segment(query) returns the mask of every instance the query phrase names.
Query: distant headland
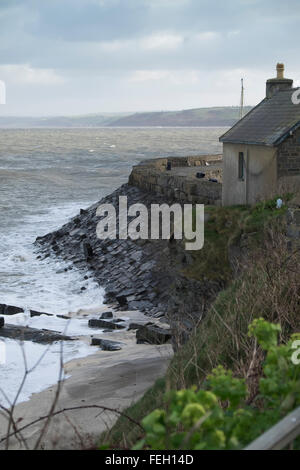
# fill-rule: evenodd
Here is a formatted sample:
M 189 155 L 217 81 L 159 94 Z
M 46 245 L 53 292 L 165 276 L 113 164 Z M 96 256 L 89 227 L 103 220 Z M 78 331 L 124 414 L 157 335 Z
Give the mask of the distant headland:
M 73 116 L 26 117 L 18 116 L 0 116 L 0 128 L 74 128 L 78 127 L 82 128 L 105 127 L 224 127 L 230 127 L 238 121 L 240 108 L 236 106 L 220 107 L 200 108 L 175 111 L 144 112 L 134 113 L 104 113 Z M 252 108 L 249 106 L 244 109 L 245 113 L 249 112 Z

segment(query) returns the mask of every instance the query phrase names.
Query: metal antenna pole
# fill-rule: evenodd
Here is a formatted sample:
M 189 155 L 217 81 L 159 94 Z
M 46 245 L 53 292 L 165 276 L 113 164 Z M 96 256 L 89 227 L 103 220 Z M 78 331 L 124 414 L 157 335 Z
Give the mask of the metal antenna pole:
M 242 119 L 244 114 L 244 80 L 242 77 L 241 82 L 241 92 L 240 109 L 240 113 L 239 118 Z

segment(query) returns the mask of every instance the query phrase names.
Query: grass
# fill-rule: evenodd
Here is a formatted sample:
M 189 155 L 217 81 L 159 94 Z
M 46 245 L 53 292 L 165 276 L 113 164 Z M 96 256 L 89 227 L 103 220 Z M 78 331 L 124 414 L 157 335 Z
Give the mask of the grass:
M 263 358 L 262 354 L 254 354 L 255 346 L 254 340 L 247 336 L 248 326 L 255 317 L 263 317 L 269 321 L 282 325 L 282 342 L 292 333 L 300 330 L 300 296 L 299 275 L 300 255 L 299 250 L 289 251 L 286 241 L 281 216 L 285 213 L 285 208 L 278 210 L 274 209 L 274 201 L 252 207 L 209 208 L 210 218 L 206 228 L 206 244 L 201 252 L 196 255 L 194 262 L 185 272 L 189 275 L 201 279 L 218 274 L 229 280 L 231 275 L 228 257 L 228 247 L 234 243 L 239 243 L 243 234 L 251 234 L 252 244 L 247 261 L 243 260 L 242 276 L 229 282 L 227 288 L 220 293 L 207 314 L 192 334 L 189 340 L 174 356 L 164 379 L 158 381 L 142 398 L 142 399 L 125 412 L 139 422 L 155 408 L 166 406 L 163 398 L 165 390 L 187 388 L 193 385 L 202 387 L 208 373 L 219 364 L 232 369 L 235 375 L 250 380 L 249 385 L 251 392 L 255 395 Z M 140 430 L 121 417 L 108 435 L 102 436 L 101 441 L 109 442 L 110 446 L 130 448 L 140 436 Z
M 194 261 L 182 272 L 188 277 L 201 281 L 206 279 L 215 280 L 228 281 L 232 279 L 232 266 L 230 261 L 229 250 L 231 246 L 240 246 L 242 237 L 247 237 L 250 244 L 254 246 L 259 244 L 262 239 L 265 227 L 269 224 L 271 220 L 281 218 L 286 210 L 286 205 L 280 209 L 276 209 L 277 197 L 269 201 L 260 203 L 253 207 L 240 205 L 240 206 L 223 207 L 209 206 L 206 207 L 206 218 L 208 219 L 205 223 L 205 241 L 203 250 L 190 253 Z M 285 199 L 288 200 L 292 195 L 286 195 Z

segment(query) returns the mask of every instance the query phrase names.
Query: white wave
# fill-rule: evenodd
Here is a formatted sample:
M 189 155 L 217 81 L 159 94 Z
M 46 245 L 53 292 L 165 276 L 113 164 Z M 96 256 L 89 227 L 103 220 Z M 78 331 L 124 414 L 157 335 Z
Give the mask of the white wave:
M 63 353 L 63 362 L 66 363 L 72 359 L 84 357 L 95 353 L 95 349 L 80 341 L 75 341 L 63 342 L 63 350 L 60 343 L 55 343 L 46 350 L 46 346 L 30 342 L 26 342 L 22 344 L 10 339 L 5 339 L 6 359 L 6 363 L 0 366 L 0 404 L 6 406 L 14 400 L 24 375 L 25 369 L 22 348 L 26 358 L 28 370 L 32 368 L 38 363 L 40 358 L 44 355 L 41 361 L 28 375 L 19 397 L 17 403 L 23 402 L 29 400 L 32 394 L 40 392 L 57 383 L 59 376 L 61 352 Z M 68 379 L 68 376 L 63 377 Z
M 65 335 L 79 337 L 77 336 L 91 335 L 91 333 L 100 333 L 104 330 L 95 328 L 91 329 L 88 325 L 89 319 L 97 317 L 97 315 L 89 315 L 85 317 L 76 317 L 68 319 L 61 318 L 54 315 L 50 316 L 46 315 L 31 317 L 28 310 L 25 310 L 25 312 L 14 315 L 3 315 L 7 324 L 26 326 L 39 329 L 46 329 L 59 332 Z
M 0 303 L 52 313 L 61 314 L 87 307 L 99 307 L 103 302 L 103 289 L 99 288 L 98 284 L 91 279 L 83 280 L 83 273 L 75 269 L 65 271 L 71 264 L 54 257 L 43 260 L 37 259 L 38 254 L 33 246 L 37 234 L 42 235 L 59 227 L 78 212 L 82 204 L 77 203 L 50 208 L 36 215 L 26 217 L 18 232 L 10 232 L 3 234 L 0 238 L 0 275 L 1 279 L 0 288 Z M 86 290 L 81 291 L 81 287 L 85 287 Z

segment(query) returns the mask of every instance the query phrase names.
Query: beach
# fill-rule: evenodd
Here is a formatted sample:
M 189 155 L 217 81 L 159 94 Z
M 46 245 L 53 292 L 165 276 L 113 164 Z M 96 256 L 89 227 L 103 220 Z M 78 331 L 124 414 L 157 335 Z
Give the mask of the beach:
M 136 402 L 154 383 L 158 378 L 164 375 L 173 353 L 171 344 L 159 345 L 136 344 L 135 330 L 123 331 L 117 334 L 105 334 L 96 336 L 122 343 L 122 349 L 118 351 L 104 351 L 99 349 L 96 353 L 83 358 L 75 359 L 65 364 L 65 372 L 68 377 L 62 384 L 61 389 L 55 411 L 82 406 L 82 409 L 70 411 L 60 414 L 52 419 L 48 430 L 38 448 L 45 449 L 73 449 L 94 447 L 101 433 L 107 431 L 115 422 L 118 417 L 117 413 L 104 411 L 99 408 L 83 408 L 86 406 L 101 406 L 121 411 Z M 56 395 L 57 386 L 52 386 L 41 392 L 33 394 L 30 400 L 17 405 L 14 414 L 16 421 L 21 420 L 18 427 L 22 427 L 43 416 L 47 416 Z M 36 424 L 25 429 L 22 434 L 29 448 L 33 449 L 46 421 L 42 420 Z M 146 322 L 150 320 L 140 312 L 125 312 L 133 321 Z M 12 436 L 9 446 L 10 449 L 24 449 L 24 443 Z M 0 419 L 1 438 L 5 437 L 5 431 L 7 427 L 7 419 L 2 415 Z M 90 341 L 87 337 L 81 337 L 81 341 Z M 1 447 L 5 448 L 5 442 L 1 442 Z

